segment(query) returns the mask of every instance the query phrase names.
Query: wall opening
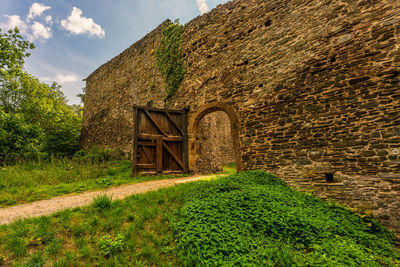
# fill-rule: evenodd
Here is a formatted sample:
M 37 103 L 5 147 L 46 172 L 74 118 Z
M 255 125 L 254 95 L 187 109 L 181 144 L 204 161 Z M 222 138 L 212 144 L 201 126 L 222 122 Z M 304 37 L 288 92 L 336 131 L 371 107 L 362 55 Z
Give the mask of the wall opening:
M 223 111 L 216 111 L 206 115 L 199 121 L 196 139 L 196 153 L 195 172 L 206 174 L 219 172 L 223 170 L 222 167 L 235 162 L 235 154 L 231 132 L 230 121 L 228 115 Z
M 334 181 L 334 174 L 332 173 L 326 173 L 325 176 L 326 182 L 331 183 L 335 182 Z
M 191 114 L 189 121 L 189 162 L 190 170 L 194 173 L 214 173 L 222 170 L 222 166 L 232 163 L 236 164 L 236 170 L 240 172 L 242 170 L 241 159 L 238 136 L 239 120 L 235 110 L 227 104 L 220 102 L 214 102 L 201 107 L 195 114 Z

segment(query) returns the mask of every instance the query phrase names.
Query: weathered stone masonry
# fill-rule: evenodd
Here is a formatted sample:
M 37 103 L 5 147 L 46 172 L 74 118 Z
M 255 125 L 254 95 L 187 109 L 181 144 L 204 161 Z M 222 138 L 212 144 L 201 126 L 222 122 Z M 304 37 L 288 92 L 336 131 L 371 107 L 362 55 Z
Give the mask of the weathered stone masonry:
M 315 194 L 323 198 L 333 198 L 349 205 L 373 210 L 376 217 L 395 232 L 400 233 L 400 0 L 350 0 L 344 1 L 322 0 L 234 0 L 190 21 L 185 27 L 183 48 L 182 52 L 187 70 L 184 81 L 175 95 L 165 102 L 164 82 L 156 67 L 155 52 L 163 24 L 119 55 L 102 66 L 87 78 L 82 146 L 102 145 L 130 152 L 132 145 L 132 104 L 144 105 L 152 100 L 155 107 L 178 108 L 190 107 L 189 122 L 197 121 L 196 112 L 207 104 L 214 107 L 210 111 L 225 109 L 219 107 L 229 107 L 233 133 L 237 133 L 237 159 L 244 170 L 262 168 L 278 175 L 290 184 L 303 189 L 313 189 Z M 326 175 L 334 174 L 334 180 L 327 182 Z M 192 145 L 198 133 L 191 132 Z

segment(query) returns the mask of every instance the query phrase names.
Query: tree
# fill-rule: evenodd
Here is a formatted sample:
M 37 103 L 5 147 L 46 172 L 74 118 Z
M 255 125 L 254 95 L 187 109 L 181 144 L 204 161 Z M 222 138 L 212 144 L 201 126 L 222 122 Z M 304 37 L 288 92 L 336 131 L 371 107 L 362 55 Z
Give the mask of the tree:
M 81 110 L 67 104 L 66 99 L 61 90 L 61 86 L 56 83 L 49 85 L 41 82 L 36 78 L 25 71 L 23 67 L 24 59 L 30 55 L 26 50 L 35 48 L 33 44 L 22 39 L 17 28 L 7 34 L 2 34 L 0 29 L 0 153 L 0 162 L 12 158 L 26 158 L 30 155 L 47 153 L 47 154 L 70 155 L 76 152 L 79 148 L 79 140 L 81 124 Z
M 2 33 L 0 28 L 0 101 L 0 105 L 7 111 L 14 109 L 18 106 L 21 100 L 20 98 L 21 94 L 19 92 L 20 88 L 19 83 L 19 78 L 24 72 L 23 66 L 25 57 L 29 57 L 30 53 L 26 50 L 35 48 L 32 43 L 23 39 L 19 32 L 18 27 L 13 30 L 9 30 L 8 33 Z
M 17 74 L 23 70 L 24 58 L 30 56 L 30 53 L 26 50 L 34 48 L 34 44 L 30 42 L 23 39 L 23 37 L 19 33 L 18 27 L 13 30 L 9 30 L 8 33 L 2 33 L 0 28 L 0 68 L 1 72 L 5 72 Z
M 85 100 L 86 87 L 82 88 L 82 93 L 81 93 L 77 95 L 80 99 L 82 104 L 84 104 Z

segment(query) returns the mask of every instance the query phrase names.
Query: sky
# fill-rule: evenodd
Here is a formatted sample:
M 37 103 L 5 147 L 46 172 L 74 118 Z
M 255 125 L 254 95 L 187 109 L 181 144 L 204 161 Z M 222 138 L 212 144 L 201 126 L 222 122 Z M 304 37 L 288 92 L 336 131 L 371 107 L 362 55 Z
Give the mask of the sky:
M 0 28 L 4 31 L 16 26 L 20 29 L 23 36 L 34 43 L 36 47 L 25 61 L 25 69 L 43 82 L 50 84 L 54 81 L 61 85 L 69 104 L 79 104 L 81 100 L 77 97 L 85 86 L 84 79 L 100 66 L 123 51 L 167 19 L 174 20 L 178 18 L 182 24 L 186 23 L 192 19 L 209 11 L 218 5 L 228 2 L 227 0 L 76 0 L 0 0 Z

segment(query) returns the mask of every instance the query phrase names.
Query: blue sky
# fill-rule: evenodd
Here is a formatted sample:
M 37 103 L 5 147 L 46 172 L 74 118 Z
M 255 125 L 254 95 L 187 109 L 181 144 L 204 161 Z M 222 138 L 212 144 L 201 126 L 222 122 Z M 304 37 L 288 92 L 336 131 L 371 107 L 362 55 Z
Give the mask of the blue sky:
M 74 0 L 0 0 L 0 27 L 3 31 L 10 27 L 17 26 L 21 29 L 24 37 L 34 42 L 36 46 L 31 55 L 26 61 L 25 66 L 28 72 L 39 78 L 43 82 L 49 83 L 56 81 L 62 85 L 64 93 L 71 104 L 79 104 L 79 98 L 75 96 L 80 93 L 85 84 L 82 80 L 98 67 L 121 52 L 167 19 L 175 20 L 179 18 L 181 23 L 185 23 L 197 16 L 229 0 Z

